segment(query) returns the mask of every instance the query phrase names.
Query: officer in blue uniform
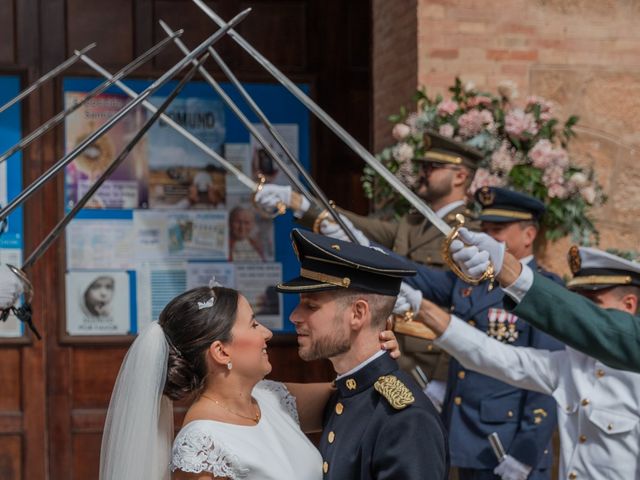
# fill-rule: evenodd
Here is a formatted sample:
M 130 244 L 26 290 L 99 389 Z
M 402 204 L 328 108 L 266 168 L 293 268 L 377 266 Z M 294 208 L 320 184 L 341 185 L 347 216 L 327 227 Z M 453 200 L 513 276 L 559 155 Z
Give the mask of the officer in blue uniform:
M 336 390 L 326 406 L 320 450 L 323 458 L 324 479 L 339 480 L 427 479 L 446 480 L 448 467 L 447 443 L 442 423 L 434 407 L 411 377 L 399 369 L 398 364 L 384 351 L 380 349 L 377 338 L 391 312 L 403 278 L 416 273 L 406 262 L 369 248 L 303 231 L 293 229 L 292 236 L 294 249 L 301 264 L 300 277 L 278 285 L 278 290 L 285 293 L 300 293 L 300 303 L 290 317 L 298 334 L 299 354 L 303 360 L 330 358 L 337 373 Z
M 548 396 L 516 388 L 487 376 L 466 370 L 452 358 L 449 369 L 447 394 L 443 411 L 443 418 L 448 431 L 452 467 L 457 467 L 460 480 L 513 478 L 550 479 L 552 460 L 550 440 L 556 425 L 556 411 L 554 400 Z M 562 344 L 530 326 L 504 308 L 504 292 L 498 287 L 486 282 L 473 286 L 462 281 L 452 273 L 439 271 L 419 265 L 417 276 L 404 281 L 421 292 L 424 298 L 450 310 L 460 318 L 498 340 L 512 345 L 553 350 L 565 348 Z M 533 245 L 545 207 L 543 203 L 524 194 L 501 188 L 483 187 L 475 195 L 482 208 L 479 218 L 483 230 L 497 240 L 506 242 L 508 250 L 522 262 L 541 274 L 561 284 L 559 277 L 538 267 L 533 256 Z M 499 476 L 493 472 L 499 463 L 486 436 L 497 431 L 510 460 L 498 470 Z M 528 477 L 519 477 L 519 472 L 530 470 Z

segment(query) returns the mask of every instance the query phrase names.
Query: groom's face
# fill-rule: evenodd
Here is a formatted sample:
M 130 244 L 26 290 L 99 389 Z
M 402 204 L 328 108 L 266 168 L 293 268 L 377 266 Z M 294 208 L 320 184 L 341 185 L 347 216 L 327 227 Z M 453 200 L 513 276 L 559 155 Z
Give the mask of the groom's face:
M 350 349 L 350 334 L 348 326 L 347 311 L 348 307 L 342 297 L 337 296 L 335 292 L 304 293 L 300 295 L 300 302 L 289 318 L 295 326 L 297 335 L 299 356 L 304 360 L 309 361 L 324 358 L 331 358 L 346 352 Z

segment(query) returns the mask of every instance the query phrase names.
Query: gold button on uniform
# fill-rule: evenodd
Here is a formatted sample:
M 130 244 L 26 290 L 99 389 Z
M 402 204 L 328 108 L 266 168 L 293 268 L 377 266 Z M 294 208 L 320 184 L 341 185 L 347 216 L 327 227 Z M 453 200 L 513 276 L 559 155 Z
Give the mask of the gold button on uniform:
M 587 439 L 586 435 L 582 434 L 584 435 L 580 435 L 579 440 L 580 443 L 584 443 L 588 440 Z
M 351 378 L 350 378 L 346 380 L 346 385 L 349 390 L 354 390 L 357 388 L 357 384 L 355 379 Z
M 337 415 L 341 415 L 343 413 L 344 407 L 342 403 L 338 402 L 335 407 L 335 411 Z
M 328 473 L 329 466 L 327 462 L 325 461 L 323 464 L 323 473 Z
M 460 396 L 456 396 L 454 399 L 455 406 L 456 405 L 461 405 L 462 401 L 462 398 Z
M 586 398 L 582 400 L 581 403 L 582 406 L 586 406 L 590 404 L 590 401 Z
M 510 410 L 507 412 L 507 416 L 510 418 L 512 418 L 514 416 L 514 412 Z
M 599 378 L 601 378 L 605 375 L 605 371 L 602 369 L 598 369 L 596 372 L 596 376 Z
M 574 480 L 577 479 L 577 474 L 574 472 L 570 472 L 568 477 L 570 480 Z
M 335 438 L 335 433 L 332 431 L 330 431 L 328 435 L 328 441 L 330 444 L 334 442 Z
M 466 372 L 461 370 L 462 371 L 459 371 L 457 375 L 460 380 L 461 378 L 461 380 L 465 378 Z
M 468 324 L 472 326 L 476 326 L 476 322 L 474 320 L 470 320 L 469 319 Z
M 428 345 L 427 343 L 426 350 L 429 352 L 433 350 L 433 344 L 429 343 Z

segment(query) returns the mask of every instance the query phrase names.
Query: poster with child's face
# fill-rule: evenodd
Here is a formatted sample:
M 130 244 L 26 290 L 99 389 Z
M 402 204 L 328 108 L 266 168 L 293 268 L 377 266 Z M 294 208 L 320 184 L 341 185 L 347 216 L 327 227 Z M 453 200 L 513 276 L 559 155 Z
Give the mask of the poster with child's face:
M 131 324 L 130 279 L 128 272 L 108 271 L 71 271 L 66 274 L 66 292 L 67 332 L 72 335 L 125 335 L 129 333 Z

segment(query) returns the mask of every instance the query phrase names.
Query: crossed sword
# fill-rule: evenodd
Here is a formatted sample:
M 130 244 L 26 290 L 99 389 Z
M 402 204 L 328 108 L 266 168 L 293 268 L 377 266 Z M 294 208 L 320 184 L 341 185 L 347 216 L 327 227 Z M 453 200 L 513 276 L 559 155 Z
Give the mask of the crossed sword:
M 157 108 L 146 99 L 189 63 L 193 64 L 189 79 L 197 70 L 276 163 L 298 191 L 310 200 L 320 204 L 353 242 L 358 243 L 353 231 L 346 225 L 332 203 L 304 168 L 276 129 L 212 46 L 226 33 L 326 126 L 436 227 L 446 237 L 442 251 L 443 257 L 453 272 L 469 283 L 475 284 L 494 277 L 494 273 L 491 265 L 480 279 L 470 277 L 455 264 L 448 251 L 452 241 L 458 237 L 458 231 L 464 221 L 462 217 L 458 217 L 459 224 L 452 228 L 440 218 L 412 191 L 397 179 L 390 171 L 294 83 L 232 28 L 247 16 L 250 9 L 243 11 L 227 23 L 201 0 L 191 0 L 221 28 L 191 52 L 180 39 L 182 29 L 174 33 L 164 21 L 159 23 L 169 36 L 113 75 L 90 58 L 87 53 L 94 45 L 88 46 L 36 81 L 28 90 L 32 91 L 53 75 L 67 68 L 79 59 L 107 79 L 79 102 L 71 106 L 46 123 L 0 157 L 1 162 L 30 143 L 89 100 L 114 84 L 133 99 L 101 127 L 55 164 L 4 208 L 0 212 L 0 222 L 4 219 L 56 173 L 63 168 L 135 107 L 141 105 L 154 114 L 92 187 L 64 217 L 31 254 L 20 269 L 8 266 L 25 284 L 25 301 L 22 308 L 28 312 L 13 308 L 14 313 L 40 338 L 31 321 L 30 303 L 34 290 L 24 271 L 39 259 L 77 213 L 123 160 L 152 124 L 159 118 L 213 159 L 254 193 L 260 191 L 264 183 L 264 176 L 257 183 L 165 114 L 169 101 Z M 120 80 L 165 47 L 172 39 L 186 56 L 139 95 Z M 202 65 L 205 58 L 197 59 L 206 49 L 271 135 L 295 169 L 294 173 L 263 136 Z M 284 213 L 286 206 L 278 205 L 275 212 L 268 212 L 272 217 Z M 8 103 L 14 102 L 27 95 L 26 90 Z M 301 182 L 299 175 L 306 181 L 308 188 Z M 6 318 L 7 310 L 0 319 Z M 5 109 L 6 105 L 0 108 L 0 113 Z

